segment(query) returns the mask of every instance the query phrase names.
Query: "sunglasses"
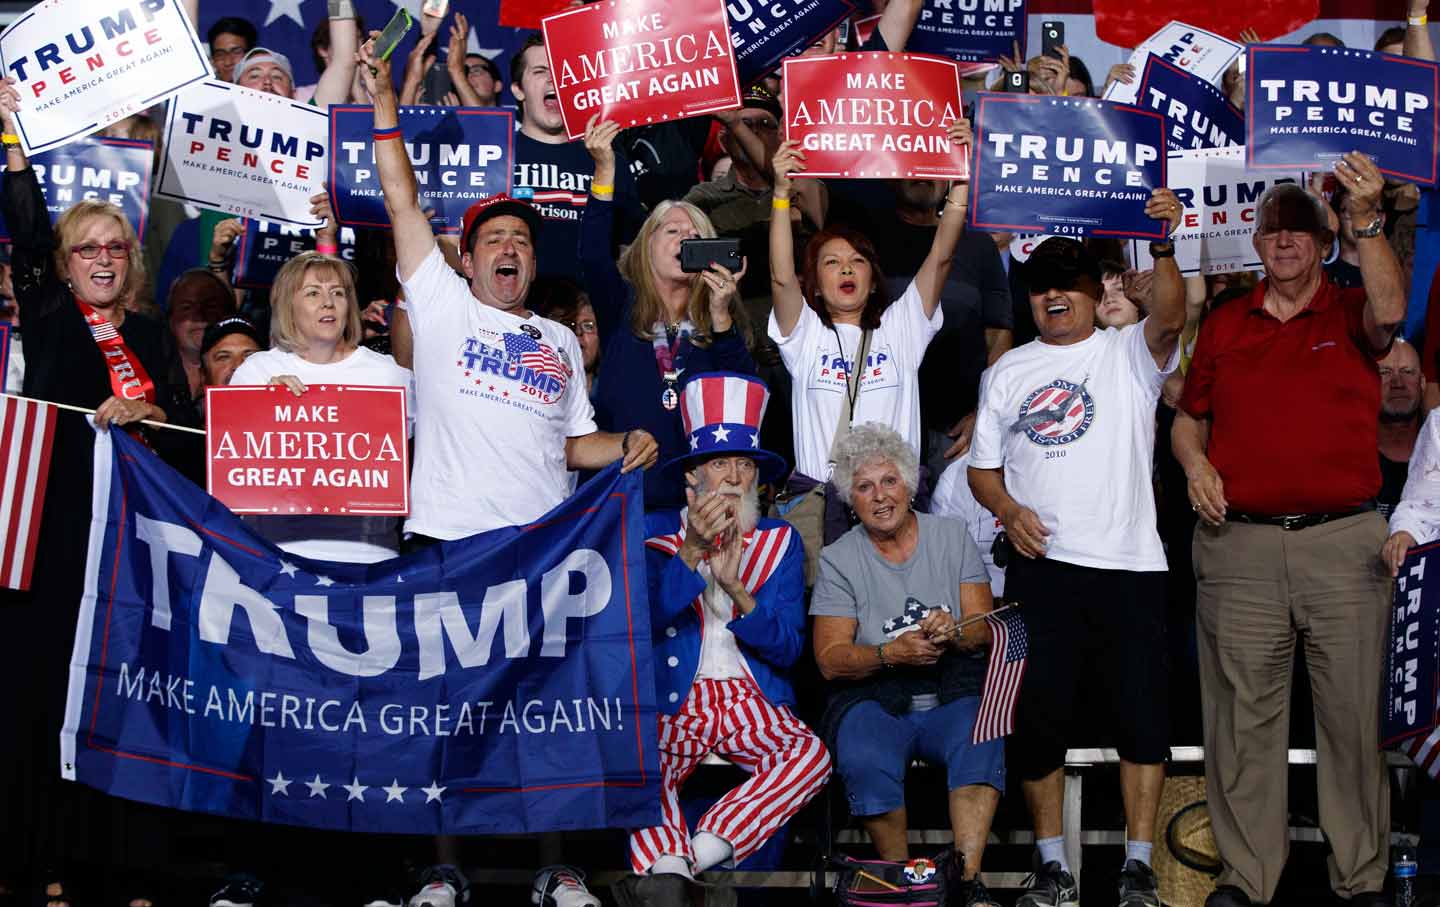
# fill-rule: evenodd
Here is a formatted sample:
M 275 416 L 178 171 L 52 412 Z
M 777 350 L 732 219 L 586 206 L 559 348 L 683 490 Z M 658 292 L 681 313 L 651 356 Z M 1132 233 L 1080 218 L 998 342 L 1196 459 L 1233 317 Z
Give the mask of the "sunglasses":
M 128 243 L 118 241 L 102 245 L 88 244 L 72 247 L 71 252 L 79 255 L 82 259 L 91 260 L 98 258 L 102 250 L 106 252 L 113 258 L 128 258 L 130 247 Z

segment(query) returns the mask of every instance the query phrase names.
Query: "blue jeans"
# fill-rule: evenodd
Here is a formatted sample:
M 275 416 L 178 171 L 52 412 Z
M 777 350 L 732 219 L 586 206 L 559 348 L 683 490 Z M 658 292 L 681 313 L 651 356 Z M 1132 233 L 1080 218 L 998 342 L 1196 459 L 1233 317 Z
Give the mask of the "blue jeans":
M 887 813 L 904 806 L 904 779 L 910 762 L 917 757 L 933 765 L 945 764 L 948 790 L 984 783 L 1003 793 L 1005 777 L 1004 740 L 998 739 L 976 745 L 970 741 L 979 706 L 979 697 L 964 697 L 929 710 L 891 715 L 875 701 L 864 701 L 852 707 L 842 719 L 837 734 L 836 766 L 845 783 L 849 808 L 855 816 L 871 816 Z

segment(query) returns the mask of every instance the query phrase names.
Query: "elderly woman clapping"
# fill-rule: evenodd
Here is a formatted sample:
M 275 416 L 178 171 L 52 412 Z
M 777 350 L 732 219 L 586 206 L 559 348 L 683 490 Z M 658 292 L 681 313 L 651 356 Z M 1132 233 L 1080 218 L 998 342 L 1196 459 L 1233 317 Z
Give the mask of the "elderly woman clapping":
M 850 810 L 861 818 L 882 859 L 896 862 L 909 859 L 903 778 L 913 757 L 945 767 L 956 853 L 951 871 L 964 893 L 958 902 L 973 905 L 995 904 L 977 878 L 990 823 L 1004 785 L 1003 741 L 972 744 L 990 635 L 984 620 L 960 630 L 956 620 L 990 611 L 992 600 L 987 573 L 978 549 L 962 522 L 915 512 L 911 506 L 920 467 L 914 447 L 893 429 L 870 422 L 854 428 L 836 447 L 832 479 L 862 523 L 824 549 L 811 608 L 816 661 L 833 689 L 822 726 L 845 783 Z

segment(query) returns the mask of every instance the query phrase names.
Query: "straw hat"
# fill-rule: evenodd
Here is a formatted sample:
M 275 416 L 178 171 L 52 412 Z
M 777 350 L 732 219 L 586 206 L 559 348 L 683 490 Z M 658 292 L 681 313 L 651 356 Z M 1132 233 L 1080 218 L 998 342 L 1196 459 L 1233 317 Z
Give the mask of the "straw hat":
M 1172 776 L 1165 779 L 1156 826 L 1158 832 L 1152 859 L 1163 902 L 1171 907 L 1202 907 L 1206 898 L 1215 888 L 1215 877 L 1221 867 L 1206 804 L 1205 779 L 1200 776 Z

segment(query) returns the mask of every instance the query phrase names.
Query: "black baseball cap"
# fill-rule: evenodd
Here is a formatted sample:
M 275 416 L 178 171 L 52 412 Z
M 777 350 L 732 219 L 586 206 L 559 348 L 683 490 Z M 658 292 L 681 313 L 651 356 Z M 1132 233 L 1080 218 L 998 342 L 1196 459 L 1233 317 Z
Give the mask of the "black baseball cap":
M 1088 278 L 1096 289 L 1101 284 L 1102 272 L 1100 262 L 1083 243 L 1072 238 L 1055 236 L 1044 240 L 1032 253 L 1023 268 L 1023 276 L 1031 292 L 1038 293 L 1054 288 L 1065 290 L 1073 289 Z
M 241 316 L 231 316 L 209 325 L 202 334 L 201 356 L 206 355 L 221 339 L 232 334 L 243 334 L 251 338 L 259 348 L 264 349 L 265 345 L 253 323 Z

